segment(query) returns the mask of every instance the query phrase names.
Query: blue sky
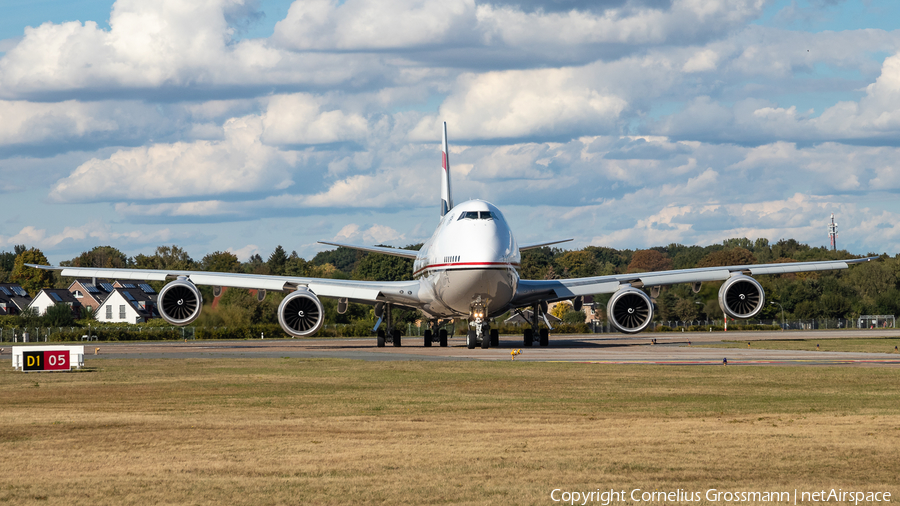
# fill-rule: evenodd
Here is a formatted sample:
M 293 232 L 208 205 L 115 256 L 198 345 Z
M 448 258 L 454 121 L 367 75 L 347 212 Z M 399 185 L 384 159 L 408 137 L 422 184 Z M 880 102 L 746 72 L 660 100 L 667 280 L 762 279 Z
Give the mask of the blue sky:
M 197 258 L 217 250 L 266 256 L 279 244 L 308 258 L 323 249 L 316 240 L 405 245 L 427 239 L 438 220 L 440 121 L 448 121 L 455 201 L 484 198 L 503 208 L 521 244 L 574 237 L 573 248 L 591 244 L 635 249 L 672 243 L 711 244 L 732 237 L 794 238 L 815 245 L 827 245 L 826 223 L 833 212 L 841 228 L 838 244 L 856 253 L 899 253 L 900 123 L 900 3 L 883 1 L 797 0 L 602 0 L 505 0 L 283 1 L 279 0 L 9 1 L 0 20 L 0 198 L 6 211 L 0 221 L 0 251 L 20 243 L 41 248 L 55 264 L 98 245 L 114 245 L 130 255 L 152 252 L 159 244 L 179 244 Z

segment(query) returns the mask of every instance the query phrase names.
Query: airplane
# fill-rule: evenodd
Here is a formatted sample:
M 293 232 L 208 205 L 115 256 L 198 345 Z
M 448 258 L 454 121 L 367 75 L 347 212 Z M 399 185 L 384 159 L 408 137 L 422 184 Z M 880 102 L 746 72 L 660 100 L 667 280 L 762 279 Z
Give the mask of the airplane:
M 368 281 L 196 271 L 61 267 L 27 264 L 35 268 L 61 271 L 61 276 L 169 282 L 158 293 L 158 310 L 163 319 L 173 325 L 188 325 L 199 316 L 203 303 L 198 285 L 256 289 L 261 301 L 267 290 L 287 293 L 277 310 L 278 321 L 285 333 L 296 338 L 314 335 L 325 321 L 321 298 L 338 299 L 337 312 L 344 314 L 350 302 L 374 305 L 377 322 L 376 346 L 401 346 L 401 333 L 392 320 L 392 308 L 419 309 L 432 327 L 424 333 L 424 346 L 447 346 L 447 333 L 440 325 L 450 319 L 467 319 L 469 327 L 465 340 L 468 348 L 499 346 L 498 330 L 489 328 L 493 319 L 511 310 L 524 317 L 521 309 L 531 307 L 530 326 L 523 331 L 524 346 L 548 346 L 550 324 L 546 317 L 548 302 L 571 300 L 575 310 L 581 310 L 584 295 L 612 293 L 607 305 L 608 322 L 618 331 L 633 335 L 646 329 L 653 320 L 654 302 L 662 286 L 686 283 L 697 293 L 704 282 L 724 281 L 718 293 L 718 302 L 725 316 L 743 320 L 757 315 L 765 305 L 764 287 L 752 276 L 844 269 L 879 257 L 844 260 L 713 267 L 550 280 L 521 280 L 518 271 L 522 251 L 572 241 L 568 239 L 519 246 L 502 212 L 491 203 L 476 199 L 454 205 L 452 197 L 446 121 L 443 125 L 440 212 L 440 224 L 419 251 L 319 241 L 323 244 L 414 259 L 412 281 Z

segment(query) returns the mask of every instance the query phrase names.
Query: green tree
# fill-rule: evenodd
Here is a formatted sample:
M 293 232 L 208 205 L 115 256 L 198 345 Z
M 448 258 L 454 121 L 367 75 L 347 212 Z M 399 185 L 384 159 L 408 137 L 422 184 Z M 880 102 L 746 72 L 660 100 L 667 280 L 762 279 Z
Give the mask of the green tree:
M 296 251 L 292 251 L 285 264 L 284 270 L 283 274 L 287 276 L 302 277 L 308 276 L 308 263 L 297 255 Z
M 62 303 L 58 303 L 48 307 L 46 312 L 42 318 L 44 325 L 51 327 L 57 327 L 70 326 L 74 321 L 73 310 L 68 304 Z
M 550 312 L 550 314 L 562 320 L 563 320 L 566 314 L 573 311 L 573 306 L 566 302 L 559 302 Z
M 36 248 L 32 248 L 23 251 L 17 255 L 11 277 L 12 281 L 21 285 L 32 297 L 38 293 L 41 289 L 47 288 L 51 288 L 53 283 L 53 276 L 52 271 L 37 269 L 25 266 L 26 263 L 33 264 L 48 265 L 49 262 L 42 252 Z
M 544 279 L 550 267 L 553 256 L 551 249 L 548 247 L 527 250 L 521 253 L 520 268 L 520 275 L 522 279 Z
M 217 251 L 203 257 L 200 263 L 200 268 L 205 271 L 218 272 L 228 272 L 235 273 L 240 272 L 241 266 L 237 256 L 230 252 Z
M 699 318 L 699 307 L 693 300 L 687 299 L 680 299 L 675 304 L 674 311 L 678 316 L 681 321 L 687 322 L 695 320 Z
M 742 247 L 738 247 L 710 253 L 698 262 L 697 267 L 710 267 L 740 265 L 748 265 L 756 263 L 756 259 L 750 251 Z
M 191 270 L 195 268 L 195 263 L 188 253 L 184 250 L 176 245 L 170 246 L 160 246 L 156 248 L 155 253 L 151 256 L 140 254 L 134 257 L 134 264 L 136 268 L 145 269 L 168 270 Z
M 92 250 L 85 252 L 69 261 L 60 262 L 60 265 L 78 267 L 109 268 L 125 268 L 129 266 L 128 257 L 119 250 L 111 246 L 96 246 Z
M 355 271 L 358 262 L 362 260 L 368 253 L 350 248 L 338 247 L 337 249 L 319 252 L 308 263 L 317 266 L 326 264 L 331 264 L 338 270 L 350 275 Z
M 278 275 L 283 275 L 288 258 L 287 254 L 282 246 L 278 245 L 268 259 L 267 264 L 271 274 Z
M 563 322 L 573 324 L 581 323 L 585 323 L 586 317 L 584 310 L 574 311 L 574 310 L 566 313 L 563 318 Z
M 635 252 L 628 267 L 627 272 L 644 272 L 672 270 L 672 260 L 662 253 L 656 250 L 650 249 L 648 250 L 640 250 Z
M 264 262 L 259 254 L 255 254 L 250 257 L 246 263 L 242 264 L 242 268 L 245 273 L 252 274 L 267 275 L 271 274 L 268 265 Z
M 365 256 L 357 265 L 353 273 L 354 279 L 367 280 L 390 281 L 395 281 L 408 280 L 412 279 L 412 272 L 413 260 L 386 254 L 374 253 Z M 378 245 L 382 247 L 388 247 L 383 245 Z
M 556 262 L 562 269 L 563 277 L 587 277 L 599 275 L 600 265 L 591 253 L 584 251 L 568 251 L 556 258 Z

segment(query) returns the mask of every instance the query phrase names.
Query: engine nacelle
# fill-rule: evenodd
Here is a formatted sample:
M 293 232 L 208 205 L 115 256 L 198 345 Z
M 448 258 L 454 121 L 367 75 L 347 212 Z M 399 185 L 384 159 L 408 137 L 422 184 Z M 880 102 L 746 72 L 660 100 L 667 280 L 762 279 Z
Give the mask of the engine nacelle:
M 726 280 L 721 287 L 718 294 L 718 301 L 721 309 L 727 316 L 738 319 L 750 318 L 758 314 L 764 306 L 765 302 L 764 290 L 760 283 L 753 278 L 745 275 L 737 275 Z
M 630 333 L 637 333 L 645 330 L 652 320 L 653 316 L 653 304 L 649 296 L 639 289 L 628 287 L 616 291 L 609 300 L 607 307 L 607 315 L 610 322 L 619 332 Z
M 178 279 L 167 284 L 160 290 L 157 300 L 157 304 L 160 315 L 168 323 L 180 326 L 186 325 L 194 321 L 200 314 L 203 302 L 201 294 L 195 285 L 185 279 Z
M 311 335 L 318 331 L 324 320 L 324 311 L 321 303 L 314 293 L 304 288 L 300 288 L 286 296 L 279 306 L 277 315 L 280 326 L 287 334 L 297 337 L 301 337 Z

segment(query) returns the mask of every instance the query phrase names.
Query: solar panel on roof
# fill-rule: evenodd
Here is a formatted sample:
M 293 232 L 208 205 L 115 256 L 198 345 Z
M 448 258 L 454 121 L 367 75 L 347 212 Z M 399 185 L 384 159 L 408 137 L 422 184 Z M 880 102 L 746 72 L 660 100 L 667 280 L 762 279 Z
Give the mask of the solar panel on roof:
M 106 282 L 101 282 L 100 285 L 103 289 L 104 290 L 108 292 L 112 292 L 114 289 L 112 285 L 110 283 Z
M 127 292 L 123 292 L 127 299 L 131 301 L 133 301 L 135 300 L 131 293 Z
M 11 291 L 8 288 L 0 286 L 0 292 L 8 296 L 12 296 L 13 295 Z
M 10 288 L 18 295 L 23 297 L 27 297 L 28 295 L 26 291 L 22 288 L 17 286 L 14 286 Z
M 99 293 L 100 291 L 95 285 L 88 283 L 83 283 L 84 288 L 90 293 Z
M 146 293 L 151 294 L 155 293 L 155 290 L 148 284 L 144 283 L 137 285 Z
M 56 301 L 58 302 L 62 302 L 62 300 L 60 296 L 56 293 L 54 292 L 50 292 L 50 296 Z
M 136 286 L 134 284 L 130 283 L 126 283 L 122 285 L 124 288 L 131 289 L 136 288 Z

